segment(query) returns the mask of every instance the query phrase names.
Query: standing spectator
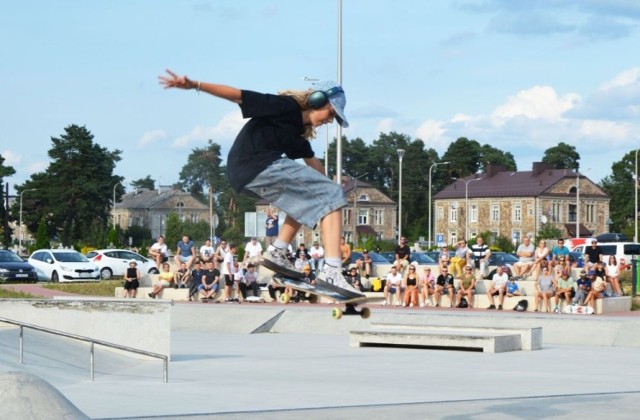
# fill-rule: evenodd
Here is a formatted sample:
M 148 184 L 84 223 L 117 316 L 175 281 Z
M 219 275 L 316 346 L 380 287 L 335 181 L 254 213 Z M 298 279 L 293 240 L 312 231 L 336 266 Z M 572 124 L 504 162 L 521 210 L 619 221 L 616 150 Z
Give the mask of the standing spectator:
M 161 269 L 163 263 L 165 263 L 168 259 L 168 249 L 165 243 L 165 239 L 163 235 L 160 235 L 157 240 L 149 249 L 148 255 L 156 262 L 156 265 L 159 270 Z
M 215 252 L 214 257 L 215 266 L 220 269 L 224 260 L 225 255 L 229 252 L 229 247 L 226 241 L 222 239 L 220 243 L 217 247 Z
M 184 263 L 180 263 L 180 267 L 174 274 L 174 288 L 187 288 L 190 282 L 190 272 L 187 268 L 186 263 L 182 262 Z
M 452 307 L 454 306 L 455 298 L 454 277 L 448 273 L 448 267 L 445 266 L 440 269 L 441 271 L 440 275 L 437 277 L 434 295 L 435 305 L 437 307 L 439 307 L 441 302 L 441 297 L 444 293 L 445 288 L 446 289 L 450 302 L 449 306 Z
M 517 249 L 516 254 L 519 260 L 513 266 L 513 272 L 512 274 L 518 278 L 521 278 L 524 274 L 529 272 L 533 266 L 534 260 L 535 246 L 531 243 L 529 235 L 523 237 L 523 243 L 519 245 Z
M 479 270 L 480 275 L 476 274 L 476 279 L 483 278 L 488 275 L 488 271 L 489 259 L 491 252 L 488 246 L 484 244 L 484 240 L 482 236 L 477 236 L 475 244 L 470 246 L 469 251 L 469 257 L 472 263 L 471 265 L 477 270 Z
M 256 237 L 254 237 L 245 245 L 245 251 L 243 259 L 243 266 L 246 267 L 250 263 L 257 267 L 259 266 L 260 261 L 263 250 L 262 245 L 258 242 Z
M 221 273 L 224 279 L 224 298 L 225 302 L 230 302 L 233 296 L 234 276 L 236 269 L 235 260 L 234 258 L 237 251 L 237 246 L 234 244 L 229 244 L 229 252 L 226 253 L 222 264 L 222 268 Z
M 162 263 L 162 271 L 159 275 L 157 282 L 153 285 L 152 292 L 149 293 L 148 296 L 155 299 L 158 294 L 166 287 L 170 287 L 174 280 L 174 273 L 171 272 L 169 263 Z
M 272 207 L 267 208 L 267 215 L 265 223 L 265 241 L 267 246 L 273 245 L 279 233 L 279 220 L 278 211 Z
M 208 237 L 205 241 L 204 245 L 201 246 L 199 252 L 200 260 L 202 264 L 206 264 L 208 262 L 213 260 L 215 251 L 213 247 L 209 238 Z
M 468 304 L 468 308 L 473 308 L 474 301 L 473 297 L 476 292 L 475 288 L 476 284 L 476 280 L 473 274 L 473 270 L 471 266 L 467 265 L 464 270 L 464 273 L 461 277 L 458 289 L 456 295 L 457 300 L 456 303 L 456 307 L 460 307 L 461 298 L 466 297 Z
M 404 278 L 403 285 L 405 290 L 403 306 L 409 306 L 411 307 L 418 306 L 419 302 L 419 280 L 418 275 L 416 271 L 417 264 L 411 264 L 408 268 L 407 273 Z
M 396 267 L 399 273 L 402 273 L 405 268 L 409 265 L 410 261 L 410 257 L 411 253 L 410 248 L 407 244 L 407 241 L 405 237 L 401 237 L 399 245 L 396 246 L 395 251 L 395 260 L 394 264 Z
M 348 267 L 351 262 L 351 255 L 352 251 L 350 243 L 346 243 L 346 242 L 344 238 L 341 239 L 340 247 L 341 261 L 342 267 Z
M 131 260 L 125 274 L 124 281 L 124 298 L 136 298 L 137 292 L 139 285 L 139 281 L 141 277 L 141 274 L 137 267 L 137 263 L 135 260 Z
M 535 299 L 535 311 L 542 310 L 541 305 L 542 301 L 544 304 L 544 308 L 546 312 L 550 312 L 550 299 L 555 295 L 554 289 L 554 285 L 553 278 L 548 267 L 544 267 L 536 282 L 535 283 L 536 292 Z
M 610 254 L 606 268 L 606 276 L 607 280 L 611 285 L 615 297 L 616 296 L 622 296 L 623 292 L 620 286 L 619 277 L 620 269 L 615 256 Z
M 467 261 L 467 256 L 469 251 L 466 240 L 463 239 L 454 245 L 455 255 L 451 259 L 451 263 L 449 267 L 449 271 L 454 277 L 458 278 L 462 277 L 464 273 L 463 270 L 468 264 Z
M 423 269 L 423 273 L 420 279 L 421 281 L 421 292 L 422 302 L 421 307 L 425 307 L 429 305 L 429 303 L 433 305 L 433 302 L 431 296 L 433 296 L 435 292 L 435 277 L 432 272 L 430 266 Z
M 554 298 L 555 306 L 554 313 L 560 313 L 562 309 L 560 299 L 564 298 L 565 306 L 569 306 L 572 300 L 575 295 L 575 290 L 576 284 L 574 280 L 570 275 L 568 270 L 564 269 L 560 274 L 556 282 L 556 289 Z
M 324 251 L 323 247 L 319 245 L 318 241 L 314 241 L 313 246 L 309 249 L 310 259 L 310 265 L 313 272 L 317 272 L 322 271 L 324 264 Z
M 596 239 L 592 239 L 591 243 L 591 247 L 585 247 L 585 261 L 587 269 L 592 269 L 598 261 L 602 261 L 603 257 L 603 252 Z
M 198 293 L 198 288 L 202 283 L 202 279 L 205 273 L 202 267 L 202 263 L 199 261 L 194 262 L 194 268 L 191 272 L 191 281 L 189 289 L 189 301 L 192 301 L 194 296 Z M 213 260 L 209 260 L 206 264 L 211 263 L 213 264 Z
M 202 277 L 202 283 L 198 286 L 198 290 L 200 291 L 203 301 L 213 299 L 215 295 L 219 289 L 220 271 L 215 267 L 215 263 L 212 261 L 207 262 L 207 268 L 204 273 Z
M 487 309 L 496 309 L 494 298 L 497 294 L 499 297 L 499 301 L 498 310 L 502 310 L 505 296 L 506 292 L 506 288 L 508 281 L 508 275 L 503 272 L 503 266 L 498 266 L 494 275 L 490 286 L 487 292 L 487 296 L 491 303 Z
M 384 291 L 384 299 L 383 305 L 387 305 L 391 303 L 390 299 L 390 295 L 395 295 L 396 299 L 396 306 L 400 306 L 402 292 L 401 288 L 403 279 L 401 274 L 398 271 L 396 266 L 392 266 L 389 272 L 386 277 L 386 281 Z
M 185 263 L 187 269 L 190 269 L 192 265 L 196 259 L 196 248 L 194 242 L 190 239 L 188 235 L 183 235 L 181 240 L 177 244 L 176 254 L 174 258 L 175 262 L 178 267 L 181 263 Z
M 577 286 L 576 293 L 573 299 L 572 304 L 578 305 L 582 306 L 588 295 L 591 290 L 592 283 L 590 278 L 587 274 L 587 270 L 581 270 L 580 277 L 576 282 Z

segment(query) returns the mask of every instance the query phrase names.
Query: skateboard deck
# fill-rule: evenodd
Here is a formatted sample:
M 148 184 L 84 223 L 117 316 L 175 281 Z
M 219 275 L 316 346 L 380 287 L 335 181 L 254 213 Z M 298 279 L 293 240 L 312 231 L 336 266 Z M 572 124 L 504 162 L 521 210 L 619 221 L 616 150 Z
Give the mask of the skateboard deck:
M 569 305 L 570 306 L 566 306 L 563 310 L 564 313 L 573 314 L 593 314 L 594 312 L 592 307 L 591 306 L 587 306 Z
M 251 303 L 264 303 L 264 299 L 260 298 L 262 297 L 254 296 L 247 296 L 247 297 L 245 300 L 246 302 Z
M 316 298 L 309 300 L 314 304 L 318 297 L 325 297 L 337 303 L 345 305 L 345 309 L 335 308 L 332 309 L 332 315 L 335 319 L 339 319 L 344 315 L 359 315 L 363 318 L 368 318 L 371 312 L 368 308 L 356 309 L 356 305 L 366 303 L 371 301 L 382 300 L 382 298 L 371 298 L 364 296 L 353 297 L 327 287 L 318 286 L 310 284 L 303 280 L 291 278 L 280 275 L 276 275 L 272 277 L 276 283 L 284 287 L 289 287 L 300 292 L 308 293 Z M 283 292 L 280 299 L 282 303 L 289 303 L 291 296 Z

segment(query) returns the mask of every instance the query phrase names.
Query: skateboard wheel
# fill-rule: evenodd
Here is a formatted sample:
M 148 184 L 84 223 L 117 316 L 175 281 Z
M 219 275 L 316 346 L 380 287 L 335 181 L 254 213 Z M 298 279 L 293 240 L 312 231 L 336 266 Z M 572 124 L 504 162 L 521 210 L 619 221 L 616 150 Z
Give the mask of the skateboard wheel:
M 309 302 L 313 304 L 318 303 L 319 300 L 317 295 L 313 294 L 310 294 L 309 297 Z
M 365 319 L 369 318 L 371 314 L 371 310 L 370 309 L 365 307 L 365 308 L 362 309 L 360 313 L 361 318 Z
M 280 296 L 280 302 L 284 304 L 288 304 L 290 302 L 291 298 L 288 293 L 282 293 Z
M 341 318 L 343 314 L 342 310 L 339 308 L 333 308 L 332 311 L 332 317 L 337 320 Z

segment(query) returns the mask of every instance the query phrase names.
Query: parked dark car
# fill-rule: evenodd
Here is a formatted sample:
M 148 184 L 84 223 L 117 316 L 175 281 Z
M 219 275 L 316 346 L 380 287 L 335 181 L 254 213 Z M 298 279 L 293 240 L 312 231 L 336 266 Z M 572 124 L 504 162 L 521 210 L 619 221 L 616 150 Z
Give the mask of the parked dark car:
M 492 251 L 489 260 L 489 267 L 490 271 L 486 279 L 492 279 L 496 271 L 497 266 L 503 266 L 503 272 L 510 276 L 512 275 L 512 265 L 520 260 L 512 254 L 504 252 L 498 251 Z
M 26 262 L 16 254 L 7 250 L 0 250 L 0 283 L 11 282 L 37 282 L 38 278 L 36 269 L 30 264 Z

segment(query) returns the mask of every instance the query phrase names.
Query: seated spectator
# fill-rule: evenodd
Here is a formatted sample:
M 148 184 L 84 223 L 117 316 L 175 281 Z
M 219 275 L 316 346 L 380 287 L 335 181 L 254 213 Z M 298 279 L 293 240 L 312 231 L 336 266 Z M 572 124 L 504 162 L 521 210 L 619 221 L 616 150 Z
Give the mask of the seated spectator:
M 534 259 L 533 264 L 531 268 L 528 273 L 525 273 L 525 275 L 529 274 L 534 279 L 538 279 L 540 272 L 543 268 L 548 267 L 548 262 L 549 250 L 547 247 L 545 240 L 541 240 L 538 246 L 535 250 L 534 255 Z
M 302 269 L 303 276 L 302 280 L 306 282 L 311 285 L 315 285 L 316 281 L 316 276 L 314 272 L 312 272 L 310 264 L 305 264 Z M 309 300 L 311 294 L 298 291 L 291 288 L 286 288 L 286 293 L 293 297 L 292 299 L 297 302 L 301 300 Z M 349 281 L 349 278 L 345 276 L 345 280 Z
M 449 306 L 453 308 L 455 300 L 454 277 L 448 273 L 448 266 L 444 266 L 440 268 L 441 272 L 436 281 L 435 289 L 434 293 L 435 307 L 439 307 L 441 302 L 441 297 L 446 289 L 448 297 L 450 302 Z
M 447 267 L 447 270 L 450 264 L 450 259 L 451 261 L 449 250 L 447 245 L 446 245 L 442 247 L 438 257 L 439 268 L 442 269 L 443 267 Z
M 555 265 L 553 268 L 553 274 L 556 279 L 559 279 L 564 271 L 571 272 L 571 264 L 568 256 L 560 255 L 555 261 Z
M 186 263 L 181 263 L 179 268 L 174 274 L 174 288 L 188 288 L 190 281 L 190 273 L 187 268 Z
M 584 306 L 590 305 L 592 308 L 594 313 L 596 312 L 595 301 L 603 297 L 607 286 L 605 280 L 601 277 L 596 275 L 595 270 L 591 270 L 587 273 L 591 279 L 592 283 L 592 287 L 584 302 Z
M 569 271 L 565 269 L 560 274 L 556 282 L 556 289 L 554 298 L 555 302 L 555 307 L 554 312 L 559 313 L 562 311 L 560 299 L 564 299 L 566 305 L 570 305 L 571 302 L 575 295 L 575 289 L 576 285 L 574 279 L 569 275 Z
M 593 269 L 596 263 L 603 260 L 603 252 L 602 248 L 598 245 L 598 241 L 592 238 L 590 247 L 585 247 L 585 264 L 587 269 Z
M 202 300 L 208 300 L 213 299 L 215 295 L 219 289 L 220 271 L 215 267 L 215 262 L 210 260 L 207 264 L 207 269 L 204 273 L 202 277 L 202 282 L 198 288 Z
M 513 273 L 512 274 L 518 278 L 521 278 L 524 274 L 529 272 L 533 266 L 534 260 L 535 246 L 531 242 L 529 236 L 524 236 L 523 243 L 518 246 L 516 253 L 518 257 L 518 262 L 514 263 L 512 269 Z
M 601 277 L 601 278 L 606 280 L 606 272 L 603 261 L 598 261 L 593 269 L 595 272 L 596 277 Z
M 582 306 L 588 295 L 591 289 L 592 284 L 591 279 L 587 274 L 587 271 L 583 269 L 580 273 L 580 276 L 576 282 L 577 287 L 575 295 L 572 301 L 572 304 Z
M 554 290 L 554 286 L 553 277 L 550 273 L 549 267 L 542 267 L 542 271 L 535 283 L 536 294 L 535 297 L 535 307 L 534 311 L 538 311 L 544 309 L 548 312 L 550 312 L 550 300 L 555 294 Z M 544 303 L 544 307 L 541 307 L 541 303 Z
M 476 284 L 476 279 L 473 273 L 473 268 L 469 265 L 464 267 L 464 272 L 461 277 L 458 289 L 456 293 L 456 307 L 460 308 L 461 299 L 464 297 L 466 298 L 469 308 L 473 308 L 473 304 L 474 300 L 473 297 L 476 292 L 475 288 Z
M 246 289 L 251 288 L 254 297 L 260 297 L 260 293 L 261 294 L 255 265 L 249 263 L 247 267 L 247 271 L 243 274 L 243 283 L 239 286 L 243 299 L 246 299 Z
M 174 274 L 170 270 L 170 265 L 167 263 L 162 263 L 162 271 L 159 275 L 158 279 L 153 286 L 152 292 L 149 293 L 148 296 L 155 299 L 158 294 L 165 288 L 171 286 L 174 280 Z
M 373 262 L 370 255 L 369 256 L 368 250 L 364 249 L 362 254 L 362 258 L 361 258 L 356 261 L 356 266 L 359 272 L 364 272 L 365 278 L 367 279 L 370 277 L 373 270 Z
M 345 280 L 351 284 L 356 290 L 364 291 L 364 288 L 361 281 L 361 277 L 356 267 L 351 267 L 349 271 L 347 272 L 345 276 Z
M 202 283 L 202 279 L 205 272 L 200 261 L 196 261 L 194 264 L 194 268 L 191 272 L 191 277 L 190 275 L 191 280 L 189 288 L 189 301 L 192 301 L 194 296 L 198 293 L 198 288 Z M 208 261 L 213 263 L 212 258 Z
M 410 248 L 407 244 L 407 239 L 404 237 L 402 237 L 398 246 L 396 246 L 395 253 L 395 260 L 393 264 L 397 269 L 398 273 L 402 273 L 407 266 L 409 265 L 410 261 L 410 255 L 411 253 Z
M 211 240 L 210 239 L 206 239 L 204 245 L 201 246 L 199 251 L 199 255 L 201 263 L 206 265 L 207 262 L 213 260 L 214 258 L 215 250 L 211 244 Z
M 455 255 L 451 258 L 449 268 L 449 272 L 456 278 L 461 278 L 464 273 L 464 268 L 468 265 L 467 261 L 467 257 L 469 252 L 467 245 L 466 240 L 462 240 L 454 245 L 455 249 Z
M 489 257 L 490 259 L 491 252 L 488 246 L 484 242 L 483 237 L 477 235 L 475 244 L 470 246 L 468 255 L 471 264 L 478 272 L 475 273 L 477 279 L 481 279 L 488 275 Z
M 309 249 L 310 258 L 310 262 L 311 270 L 315 273 L 321 272 L 323 268 L 324 264 L 324 248 L 319 245 L 318 241 L 314 241 L 313 246 Z
M 276 293 L 284 294 L 285 292 L 285 287 L 277 283 L 272 279 L 271 279 L 268 285 L 268 291 L 269 295 L 273 302 L 278 300 L 277 294 Z
M 506 286 L 508 282 L 508 275 L 503 272 L 503 266 L 498 266 L 494 275 L 490 286 L 487 292 L 487 296 L 491 303 L 487 309 L 496 309 L 494 298 L 497 294 L 499 297 L 499 301 L 498 310 L 502 310 L 505 296 L 506 292 Z
M 391 303 L 390 299 L 390 295 L 395 295 L 396 299 L 396 306 L 399 306 L 401 301 L 402 288 L 402 283 L 403 279 L 396 266 L 392 266 L 389 272 L 386 277 L 386 282 L 384 290 L 384 299 L 383 305 L 387 305 Z
M 182 262 L 186 264 L 186 268 L 188 269 L 192 266 L 196 259 L 196 249 L 194 241 L 190 239 L 189 235 L 183 235 L 182 240 L 177 243 L 176 249 L 176 253 L 174 258 L 175 264 L 179 266 Z
M 435 277 L 432 272 L 430 266 L 423 269 L 423 273 L 420 278 L 421 282 L 421 289 L 420 293 L 422 301 L 421 307 L 425 307 L 429 305 L 429 304 L 433 305 L 432 297 L 435 292 Z
M 253 264 L 256 267 L 258 267 L 263 253 L 263 248 L 261 244 L 256 237 L 252 237 L 250 241 L 246 244 L 245 248 L 245 252 L 243 258 L 243 267 L 247 267 L 249 263 Z
M 418 286 L 419 280 L 416 271 L 417 264 L 410 264 L 408 268 L 407 273 L 403 280 L 403 286 L 405 290 L 403 307 L 409 306 L 411 307 L 418 306 L 419 302 L 419 295 Z
M 506 287 L 506 296 L 508 297 L 521 296 L 523 292 L 521 292 L 518 284 L 515 280 L 515 277 L 510 277 Z
M 618 264 L 615 256 L 610 254 L 606 268 L 606 279 L 611 285 L 614 297 L 622 296 L 623 294 L 619 281 L 620 266 Z
M 149 258 L 153 259 L 156 263 L 156 267 L 160 270 L 162 266 L 168 259 L 168 249 L 166 245 L 164 236 L 160 235 L 157 239 L 157 242 L 155 243 L 149 248 L 148 253 Z
M 343 267 L 348 267 L 351 262 L 351 257 L 352 251 L 351 246 L 350 244 L 346 242 L 344 238 L 343 239 L 342 237 L 340 246 L 341 256 L 342 261 L 341 262 Z
M 127 269 L 125 273 L 124 280 L 124 298 L 136 298 L 137 292 L 139 285 L 139 281 L 141 277 L 141 274 L 137 267 L 137 263 L 135 260 L 131 260 Z

